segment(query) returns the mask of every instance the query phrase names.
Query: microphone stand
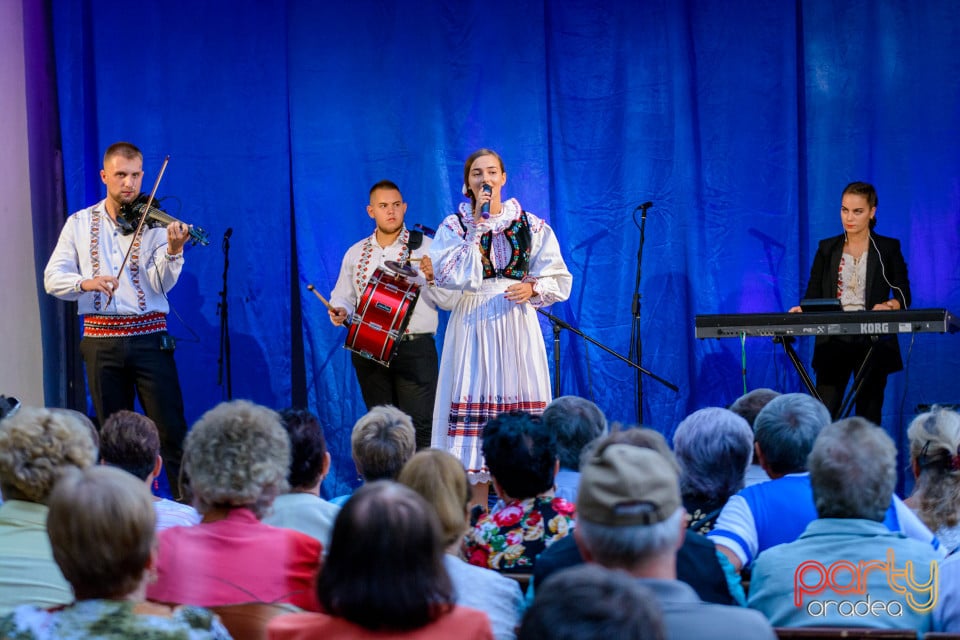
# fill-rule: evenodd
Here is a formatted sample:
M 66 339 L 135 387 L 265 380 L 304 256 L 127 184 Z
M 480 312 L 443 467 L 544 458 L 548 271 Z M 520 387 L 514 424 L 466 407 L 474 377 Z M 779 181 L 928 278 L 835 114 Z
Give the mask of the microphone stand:
M 551 316 L 551 324 L 553 331 L 553 342 L 554 364 L 555 373 L 553 397 L 557 398 L 561 396 L 560 373 L 560 336 L 562 328 Z M 544 312 L 545 315 L 550 316 Z
M 570 331 L 629 365 L 637 370 L 638 376 L 642 373 L 647 375 L 674 391 L 679 391 L 678 387 L 670 382 L 645 369 L 640 365 L 617 352 L 562 320 L 558 317 L 542 309 L 536 309 L 538 313 L 548 318 L 553 325 L 554 334 L 556 374 L 555 387 L 555 397 L 559 397 L 560 391 L 559 344 L 559 334 L 561 329 L 566 329 Z
M 637 257 L 637 264 L 634 293 L 632 300 L 632 320 L 631 337 L 630 360 L 637 364 L 636 379 L 636 410 L 639 424 L 643 424 L 643 406 L 642 402 L 643 390 L 642 369 L 639 365 L 642 364 L 641 310 L 641 295 L 640 291 L 641 283 L 642 257 L 645 235 L 645 226 L 648 208 L 652 207 L 653 202 L 644 202 L 633 210 L 633 220 L 640 230 L 640 242 Z M 636 214 L 637 210 L 641 211 L 641 222 L 637 225 Z
M 224 371 L 226 375 L 226 400 L 232 400 L 232 388 L 231 363 L 227 297 L 230 239 L 233 231 L 232 227 L 225 232 L 222 243 L 222 249 L 224 254 L 223 285 L 222 289 L 219 293 L 220 297 L 217 308 L 220 319 L 220 342 L 218 364 L 218 386 L 223 386 Z

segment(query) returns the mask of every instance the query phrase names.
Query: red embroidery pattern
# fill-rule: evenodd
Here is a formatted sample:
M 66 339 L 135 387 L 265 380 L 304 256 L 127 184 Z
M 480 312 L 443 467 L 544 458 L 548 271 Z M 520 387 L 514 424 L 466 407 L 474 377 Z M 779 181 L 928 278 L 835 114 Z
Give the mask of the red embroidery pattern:
M 133 241 L 133 250 L 128 263 L 131 276 L 137 295 L 139 309 L 144 312 L 147 307 L 145 293 L 140 282 L 140 251 L 142 239 L 142 233 Z M 91 221 L 90 257 L 94 276 L 101 275 L 100 251 L 101 214 L 94 208 Z M 94 308 L 98 311 L 102 309 L 102 294 L 94 291 Z
M 843 291 L 844 287 L 843 280 L 843 273 L 845 264 L 845 260 L 842 256 L 839 265 L 838 273 L 837 288 L 837 297 L 838 299 L 842 298 Z
M 378 266 L 373 263 L 373 255 L 375 244 L 375 236 L 371 236 L 364 240 L 361 249 L 361 253 L 355 274 L 354 284 L 358 296 L 361 295 L 373 273 L 374 269 Z M 404 226 L 399 237 L 401 248 L 396 260 L 402 263 L 405 262 L 410 255 L 410 251 L 408 247 L 409 236 L 409 232 Z
M 102 315 L 88 314 L 84 316 L 84 322 L 83 333 L 84 337 L 101 338 L 121 337 L 150 334 L 167 330 L 166 315 L 159 312 L 140 315 Z
M 451 402 L 448 424 L 448 436 L 453 437 L 459 436 L 474 437 L 480 437 L 487 421 L 500 414 L 512 411 L 522 411 L 533 414 L 542 414 L 546 407 L 546 402 L 541 400 L 527 401 L 505 402 L 500 398 L 490 399 L 486 401 L 476 402 Z
M 133 245 L 133 249 L 129 263 L 129 269 L 134 286 L 137 294 L 138 308 L 142 311 L 146 311 L 146 304 L 145 293 L 140 283 L 140 264 L 139 260 L 142 241 L 142 233 L 134 239 Z
M 100 215 L 95 209 L 92 214 L 91 227 L 90 256 L 94 276 L 99 275 L 100 269 L 100 249 L 99 245 L 100 233 Z M 97 291 L 94 294 L 94 308 L 99 311 L 101 308 L 101 293 Z

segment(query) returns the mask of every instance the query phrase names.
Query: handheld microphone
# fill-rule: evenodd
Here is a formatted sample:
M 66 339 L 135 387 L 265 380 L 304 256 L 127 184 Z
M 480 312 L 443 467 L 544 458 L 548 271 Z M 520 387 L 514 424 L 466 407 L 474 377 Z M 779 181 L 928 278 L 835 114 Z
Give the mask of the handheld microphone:
M 481 215 L 483 219 L 488 219 L 490 216 L 490 202 L 488 201 L 481 206 Z M 484 183 L 482 186 L 482 191 L 488 195 L 492 193 L 492 187 L 488 184 Z

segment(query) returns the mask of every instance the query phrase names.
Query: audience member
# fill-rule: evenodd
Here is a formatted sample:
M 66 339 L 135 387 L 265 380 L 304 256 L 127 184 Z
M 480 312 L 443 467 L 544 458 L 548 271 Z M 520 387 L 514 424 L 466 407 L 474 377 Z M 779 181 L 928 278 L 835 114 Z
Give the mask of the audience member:
M 458 557 L 463 536 L 468 528 L 471 493 L 466 472 L 459 460 L 447 451 L 438 449 L 425 449 L 415 454 L 400 473 L 398 481 L 421 495 L 437 512 L 446 549 L 444 564 L 453 584 L 457 604 L 480 610 L 488 615 L 496 640 L 509 640 L 515 637 L 523 606 L 523 599 L 518 582 L 489 569 L 470 565 Z
M 956 634 L 960 634 L 960 553 L 952 553 L 938 565 L 938 574 L 939 578 L 937 600 L 933 613 L 932 627 L 934 631 L 945 632 Z
M 757 417 L 762 409 L 773 399 L 782 394 L 770 388 L 758 388 L 748 392 L 733 402 L 728 408 L 741 417 L 753 428 Z
M 769 401 L 782 394 L 769 388 L 758 388 L 747 393 L 739 398 L 730 405 L 729 409 L 744 418 L 754 431 L 756 417 Z M 751 486 L 770 479 L 754 455 L 751 463 L 747 468 L 745 475 L 745 486 Z
M 164 615 L 141 615 L 134 608 L 143 600 L 147 581 L 157 561 L 154 543 L 156 516 L 150 491 L 141 480 L 122 470 L 95 465 L 82 471 L 70 470 L 58 481 L 50 496 L 47 528 L 54 558 L 76 594 L 76 603 L 50 610 L 41 607 L 21 606 L 0 622 L 0 637 L 35 640 L 75 638 L 96 638 L 104 640 L 125 640 L 130 638 L 212 640 L 229 640 L 230 635 L 211 612 L 191 607 L 156 612 Z
M 677 555 L 677 578 L 691 586 L 702 601 L 720 604 L 746 604 L 746 598 L 739 578 L 732 569 L 726 571 L 723 565 L 730 563 L 706 537 L 688 529 Z M 573 536 L 568 536 L 557 541 L 538 556 L 527 598 L 529 602 L 536 586 L 541 584 L 556 571 L 583 563 L 582 557 Z M 615 430 L 608 436 L 591 444 L 584 455 L 589 455 L 593 447 L 603 443 L 617 443 L 646 448 L 655 451 L 665 458 L 679 476 L 680 468 L 664 437 L 658 432 L 650 428 L 636 427 L 619 430 L 619 426 L 615 426 Z
M 482 438 L 483 455 L 500 501 L 489 514 L 483 515 L 465 538 L 463 554 L 470 564 L 510 573 L 531 572 L 537 556 L 554 542 L 566 536 L 575 523 L 574 504 L 554 496 L 553 485 L 558 466 L 555 437 L 540 418 L 523 412 L 512 412 L 499 415 L 484 426 Z
M 288 434 L 291 446 L 291 461 L 288 476 L 289 492 L 278 496 L 274 501 L 272 511 L 263 518 L 263 522 L 271 525 L 300 531 L 320 541 L 326 549 L 329 545 L 333 524 L 340 507 L 320 498 L 320 487 L 330 468 L 330 455 L 327 450 L 322 426 L 316 416 L 307 410 L 287 409 L 281 413 L 281 422 Z
M 737 571 L 749 566 L 762 551 L 776 545 L 796 540 L 817 516 L 806 468 L 807 458 L 821 429 L 831 422 L 829 412 L 821 402 L 806 394 L 793 393 L 782 395 L 770 401 L 756 418 L 755 452 L 772 481 L 747 487 L 728 500 L 709 536 L 726 556 Z M 905 535 L 929 543 L 937 549 L 939 544 L 934 536 L 898 497 L 893 495 L 883 523 L 892 531 L 899 531 Z
M 100 458 L 102 463 L 122 469 L 143 480 L 148 487 L 155 483 L 163 468 L 163 462 L 160 452 L 160 438 L 155 423 L 147 416 L 127 410 L 119 410 L 106 419 L 100 435 Z M 200 522 L 200 515 L 193 507 L 154 495 L 154 506 L 157 516 L 156 522 L 158 531 L 175 526 L 192 526 Z
M 664 640 L 666 636 L 662 614 L 651 591 L 624 572 L 608 570 L 595 564 L 585 564 L 558 572 L 543 585 L 531 607 L 526 612 L 518 634 L 519 640 Z
M 203 516 L 201 523 L 193 527 L 174 527 L 160 532 L 156 582 L 148 588 L 148 598 L 159 602 L 215 606 L 248 602 L 287 602 L 311 610 L 317 609 L 313 586 L 320 564 L 321 544 L 304 533 L 265 525 L 260 520 L 278 494 L 286 489 L 291 446 L 276 411 L 242 400 L 222 403 L 205 413 L 190 431 L 185 441 L 183 470 L 188 479 L 195 506 Z
M 33 605 L 45 608 L 68 604 L 74 600 L 72 590 L 54 560 L 46 528 L 48 512 L 47 499 L 56 481 L 65 470 L 72 467 L 84 468 L 96 462 L 96 450 L 86 427 L 70 413 L 26 406 L 0 423 L 0 487 L 6 501 L 0 507 L 0 615 L 6 614 L 19 605 Z
M 50 408 L 50 412 L 64 414 L 74 418 L 82 424 L 87 430 L 94 445 L 95 450 L 99 452 L 100 442 L 100 437 L 98 428 L 87 414 L 77 410 L 66 408 Z
M 562 396 L 553 400 L 546 408 L 541 417 L 547 428 L 555 434 L 557 442 L 557 450 L 559 462 L 559 470 L 555 477 L 555 495 L 575 503 L 579 481 L 579 472 L 580 458 L 586 445 L 603 435 L 607 432 L 607 420 L 601 409 L 593 402 L 577 396 Z
M 585 559 L 608 568 L 626 571 L 651 591 L 662 609 L 667 638 L 678 639 L 709 637 L 717 640 L 749 638 L 774 640 L 775 635 L 770 625 L 759 613 L 739 607 L 704 603 L 689 585 L 676 578 L 676 553 L 684 538 L 686 525 L 677 472 L 664 457 L 652 450 L 618 443 L 601 442 L 582 464 L 577 526 L 573 534 Z
M 791 627 L 822 626 L 847 626 L 930 630 L 930 613 L 937 599 L 936 565 L 941 557 L 930 545 L 890 531 L 883 523 L 897 482 L 896 448 L 890 436 L 864 418 L 854 417 L 829 425 L 820 432 L 809 457 L 810 483 L 818 516 L 795 541 L 764 550 L 753 564 L 749 606 L 765 614 L 773 625 Z
M 960 546 L 960 414 L 951 410 L 937 407 L 930 411 L 917 416 L 912 422 L 907 433 L 909 442 L 911 467 L 915 480 L 914 492 L 905 502 L 936 535 L 947 551 L 952 552 Z
M 317 593 L 324 612 L 283 615 L 273 619 L 267 628 L 270 640 L 295 640 L 313 638 L 329 640 L 369 640 L 388 637 L 420 640 L 456 637 L 460 640 L 484 640 L 493 638 L 487 616 L 481 612 L 456 605 L 451 581 L 444 567 L 444 545 L 437 513 L 413 490 L 392 481 L 375 481 L 360 487 L 343 507 L 335 523 L 328 557 L 317 582 Z
M 395 480 L 403 466 L 413 455 L 416 449 L 416 434 L 412 419 L 402 411 L 390 405 L 381 405 L 370 410 L 355 423 L 351 436 L 351 447 L 353 460 L 361 481 L 368 482 L 382 479 Z M 335 497 L 331 502 L 339 506 L 344 504 L 350 498 L 350 494 Z
M 679 424 L 673 435 L 674 452 L 681 469 L 680 483 L 684 506 L 691 519 L 688 528 L 699 533 L 705 534 L 712 530 L 721 509 L 730 497 L 743 488 L 745 471 L 751 461 L 753 450 L 753 432 L 745 419 L 726 409 L 711 407 L 693 412 Z

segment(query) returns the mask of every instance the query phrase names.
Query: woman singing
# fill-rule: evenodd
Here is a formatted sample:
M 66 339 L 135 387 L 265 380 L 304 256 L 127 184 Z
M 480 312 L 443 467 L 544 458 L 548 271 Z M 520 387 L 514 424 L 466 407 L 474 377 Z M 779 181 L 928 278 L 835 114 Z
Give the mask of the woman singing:
M 471 201 L 460 205 L 459 212 L 445 217 L 429 250 L 437 286 L 464 292 L 451 314 L 443 346 L 433 422 L 432 446 L 451 451 L 467 468 L 475 503 L 486 507 L 490 476 L 481 453 L 482 430 L 487 421 L 501 413 L 517 410 L 540 414 L 551 400 L 550 377 L 542 334 L 535 309 L 569 298 L 573 279 L 564 262 L 553 230 L 540 218 L 523 210 L 517 199 L 502 200 L 501 192 L 507 177 L 501 157 L 490 149 L 480 149 L 469 156 L 465 162 L 463 192 Z
M 839 298 L 845 311 L 907 309 L 911 299 L 906 265 L 898 240 L 874 234 L 871 230 L 876 226 L 877 192 L 871 184 L 853 181 L 842 192 L 841 220 L 845 233 L 821 241 L 815 257 L 805 298 Z M 871 345 L 874 349 L 869 368 L 856 401 L 856 414 L 880 425 L 887 374 L 903 369 L 898 340 L 895 335 L 878 337 L 858 336 L 817 337 L 812 364 L 817 375 L 817 391 L 834 418 L 838 418 L 845 390 L 850 378 L 858 372 Z M 800 311 L 800 307 L 793 307 L 790 312 Z

